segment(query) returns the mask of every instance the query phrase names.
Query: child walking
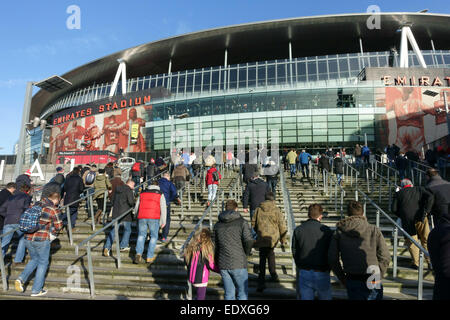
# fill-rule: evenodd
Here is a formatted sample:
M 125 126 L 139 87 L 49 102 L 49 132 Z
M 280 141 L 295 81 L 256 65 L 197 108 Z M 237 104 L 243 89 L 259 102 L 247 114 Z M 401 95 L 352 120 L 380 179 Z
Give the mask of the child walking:
M 209 274 L 210 270 L 218 273 L 219 269 L 214 265 L 214 247 L 209 229 L 204 228 L 195 233 L 184 252 L 184 258 L 188 268 L 188 273 L 189 281 L 196 289 L 197 300 L 205 300 L 206 290 L 208 284 Z

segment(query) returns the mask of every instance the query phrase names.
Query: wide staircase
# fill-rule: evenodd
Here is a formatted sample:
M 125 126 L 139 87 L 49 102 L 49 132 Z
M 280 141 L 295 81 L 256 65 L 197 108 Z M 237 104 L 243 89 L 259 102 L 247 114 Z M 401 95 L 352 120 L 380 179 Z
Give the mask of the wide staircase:
M 348 201 L 355 200 L 365 203 L 367 220 L 372 224 L 376 224 L 377 209 L 359 192 L 356 200 L 356 186 L 364 193 L 394 220 L 398 220 L 396 216 L 390 214 L 389 205 L 389 193 L 388 183 L 375 174 L 372 180 L 372 172 L 369 172 L 369 179 L 367 179 L 365 170 L 361 170 L 357 183 L 354 174 L 351 179 L 350 174 L 344 178 L 342 185 L 345 194 L 341 205 L 341 192 L 339 188 L 335 188 L 334 184 L 324 192 L 322 175 L 318 174 L 317 185 L 315 179 L 308 180 L 298 173 L 295 179 L 288 177 L 290 172 L 286 172 L 287 182 L 294 213 L 296 226 L 307 219 L 308 206 L 313 203 L 318 203 L 322 205 L 326 214 L 321 222 L 335 230 L 336 224 L 341 218 L 347 216 L 346 211 Z M 398 231 L 398 249 L 397 276 L 393 278 L 393 261 L 388 268 L 387 273 L 383 279 L 384 299 L 401 299 L 416 300 L 418 293 L 418 270 L 411 268 L 412 259 L 405 244 L 405 238 Z M 394 240 L 393 225 L 380 213 L 379 225 L 390 251 L 392 257 L 394 249 Z M 426 261 L 424 264 L 423 299 L 427 300 L 432 298 L 432 292 L 434 281 L 432 271 L 428 270 Z M 345 289 L 332 273 L 332 289 L 334 298 L 346 297 Z M 392 189 L 394 184 L 394 177 L 390 178 Z
M 130 242 L 131 252 L 121 252 L 121 268 L 117 267 L 115 243 L 111 251 L 111 257 L 103 257 L 102 252 L 106 236 L 104 232 L 91 241 L 93 271 L 95 282 L 95 299 L 187 299 L 187 273 L 184 261 L 179 254 L 181 248 L 206 209 L 207 191 L 198 186 L 198 202 L 194 201 L 194 188 L 191 187 L 191 209 L 188 208 L 188 199 L 185 191 L 183 197 L 183 211 L 180 206 L 172 204 L 171 225 L 168 243 L 158 244 L 155 251 L 156 261 L 152 264 L 132 264 L 137 235 L 137 225 L 133 224 Z M 76 255 L 74 247 L 94 233 L 83 202 L 80 206 L 77 226 L 73 236 L 73 246 L 71 246 L 66 233 L 60 235 L 59 239 L 55 241 L 45 285 L 49 291 L 47 295 L 38 299 L 91 299 L 86 249 L 82 247 Z M 290 245 L 282 248 L 279 244 L 275 250 L 278 281 L 272 281 L 267 270 L 266 281 L 266 289 L 261 293 L 256 292 L 259 260 L 258 251 L 254 249 L 248 263 L 249 281 L 249 299 L 296 299 L 295 276 Z M 326 194 L 321 183 L 316 187 L 305 179 L 301 181 L 299 176 L 292 181 L 286 172 L 286 186 L 289 191 L 296 225 L 307 219 L 307 207 L 313 203 L 321 203 L 327 215 L 322 222 L 333 228 L 341 217 L 339 194 L 335 203 L 334 193 L 330 199 L 330 191 Z M 409 254 L 403 245 L 404 241 L 400 235 L 398 273 L 396 278 L 392 278 L 392 263 L 383 282 L 385 299 L 417 299 L 417 271 L 407 267 L 411 262 Z M 30 299 L 32 281 L 25 285 L 26 293 L 19 293 L 14 290 L 14 281 L 23 270 L 25 265 L 12 266 L 11 261 L 6 259 L 6 267 L 8 278 L 9 290 L 0 292 L 0 299 Z M 211 271 L 207 292 L 207 299 L 224 299 L 223 284 L 219 275 Z M 230 170 L 224 172 L 220 188 L 225 190 L 224 200 L 235 197 L 229 197 L 229 189 L 236 181 L 237 173 Z M 332 290 L 334 299 L 347 299 L 346 291 L 332 274 Z M 391 252 L 393 249 L 392 226 L 381 218 L 380 225 Z M 432 294 L 433 276 L 429 270 L 424 273 L 424 299 L 430 299 Z M 351 186 L 348 176 L 343 184 L 346 194 L 343 205 L 344 215 L 347 201 L 355 198 L 355 183 Z M 280 183 L 277 184 L 277 203 L 284 213 L 283 191 Z M 367 215 L 370 223 L 375 223 L 375 210 L 367 204 Z M 387 208 L 386 190 L 382 189 L 382 208 Z M 217 222 L 217 205 L 212 208 L 213 224 Z M 357 183 L 363 190 L 367 190 L 366 182 L 361 179 Z M 209 227 L 209 216 L 207 214 L 202 226 Z M 241 199 L 242 189 L 237 200 L 242 209 Z M 9 251 L 14 253 L 16 240 Z M 250 217 L 241 211 L 242 215 L 249 221 Z M 103 226 L 97 224 L 96 231 Z

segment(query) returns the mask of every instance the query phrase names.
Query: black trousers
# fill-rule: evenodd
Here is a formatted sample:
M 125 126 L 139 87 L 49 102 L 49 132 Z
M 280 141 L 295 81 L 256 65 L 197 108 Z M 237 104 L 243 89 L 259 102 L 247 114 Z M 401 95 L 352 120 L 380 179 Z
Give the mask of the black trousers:
M 271 275 L 275 275 L 276 274 L 275 263 L 275 259 L 274 248 L 266 247 L 261 247 L 263 248 L 259 248 L 259 282 L 264 284 L 265 280 L 266 268 L 266 260 L 268 260 L 268 263 L 269 271 Z

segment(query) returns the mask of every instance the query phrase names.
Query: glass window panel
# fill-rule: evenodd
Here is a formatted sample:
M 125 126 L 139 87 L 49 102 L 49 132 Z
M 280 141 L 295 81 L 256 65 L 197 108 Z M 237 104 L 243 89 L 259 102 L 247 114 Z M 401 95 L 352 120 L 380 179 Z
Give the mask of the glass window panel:
M 192 92 L 193 86 L 194 85 L 193 82 L 193 75 L 194 74 L 190 73 L 187 75 L 186 82 L 186 92 Z
M 213 111 L 212 111 L 214 115 L 223 114 L 225 113 L 225 110 L 224 97 L 214 97 L 213 100 Z
M 185 86 L 185 82 L 186 78 L 185 74 L 181 74 L 179 77 L 178 92 L 179 93 L 184 93 Z
M 260 125 L 258 124 L 262 124 L 266 125 L 267 121 L 267 119 L 265 118 L 260 118 L 258 119 L 259 118 L 253 120 L 253 121 L 256 126 L 256 124 Z
M 257 112 L 266 111 L 267 109 L 266 94 L 253 94 L 252 97 L 253 110 L 254 110 Z
M 310 116 L 305 116 L 307 117 L 297 117 L 297 121 L 300 122 L 311 123 L 312 121 L 312 120 Z
M 201 82 L 202 74 L 198 72 L 195 74 L 195 78 L 194 91 L 198 91 L 197 92 L 201 91 Z
M 370 60 L 370 66 L 373 67 L 378 67 L 378 62 L 377 57 L 371 57 L 369 58 Z
M 310 122 L 306 122 L 304 123 L 297 123 L 298 128 L 307 129 L 308 127 L 310 130 L 313 126 L 314 125 Z
M 237 113 L 241 112 L 239 107 L 238 104 L 238 100 L 237 96 L 226 96 L 225 99 L 225 113 L 228 114 Z
M 201 110 L 199 102 L 196 100 L 189 100 L 187 104 L 187 112 L 191 117 L 194 116 L 200 116 L 201 114 Z
M 297 62 L 297 81 L 301 82 L 305 82 L 306 80 L 306 66 L 305 62 Z
M 320 122 L 325 122 L 325 124 L 327 120 L 327 116 L 313 116 L 313 123 Z
M 228 128 L 228 126 L 232 126 L 237 127 L 239 124 L 239 120 L 228 120 L 226 123 Z
M 236 68 L 231 68 L 229 72 L 229 88 L 231 89 L 235 89 L 237 86 L 237 72 Z
M 339 142 L 343 141 L 343 136 L 341 135 L 329 135 L 329 139 L 328 140 L 330 141 Z
M 256 68 L 254 67 L 249 67 L 248 70 L 248 87 L 255 87 L 256 85 Z
M 312 134 L 312 130 L 310 129 L 302 129 L 298 130 L 298 135 L 301 136 L 308 136 Z
M 358 121 L 358 115 L 344 115 L 344 121 Z
M 344 133 L 343 132 L 343 129 L 329 129 L 328 131 L 331 136 L 331 134 L 335 135 Z
M 239 121 L 239 125 L 242 126 L 248 125 L 252 125 L 252 119 L 240 119 Z
M 201 99 L 200 101 L 199 99 L 200 108 L 201 106 L 201 111 L 200 115 L 202 116 L 206 116 L 211 115 L 211 99 Z
M 283 136 L 295 136 L 296 138 L 297 134 L 296 130 L 283 130 Z
M 348 62 L 347 58 L 340 58 L 339 61 L 339 66 L 340 72 L 347 71 L 349 70 L 348 63 Z
M 176 93 L 177 83 L 178 79 L 178 75 L 176 74 L 175 74 L 171 76 L 171 91 L 172 93 Z M 155 87 L 154 86 L 154 84 L 152 81 L 151 83 L 151 88 Z M 154 79 L 150 80 L 153 81 L 154 81 Z
M 340 115 L 328 115 L 328 121 L 342 121 L 342 116 Z
M 328 122 L 328 128 L 342 128 L 343 125 L 342 122 Z
M 253 111 L 253 107 L 251 101 L 251 96 L 249 95 L 241 95 L 239 96 L 238 97 L 238 108 L 240 111 L 238 112 L 251 112 Z
M 297 138 L 295 137 L 283 137 L 282 141 L 284 142 L 282 143 L 295 143 L 297 142 Z
M 313 138 L 313 142 L 327 142 L 327 136 L 318 136 L 314 135 Z
M 297 141 L 300 142 L 312 142 L 312 137 L 310 136 L 305 136 L 301 135 L 303 136 L 298 136 L 298 137 Z
M 351 58 L 349 59 L 350 67 L 351 70 L 360 71 L 359 63 L 358 58 Z
M 283 130 L 292 129 L 297 129 L 297 127 L 296 123 L 284 123 L 283 126 Z
M 286 65 L 284 64 L 278 64 L 277 67 L 277 82 L 278 84 L 282 84 L 286 83 Z
M 312 62 L 308 62 L 308 81 L 317 81 L 317 66 L 316 61 L 310 61 Z
M 211 90 L 218 90 L 219 88 L 219 78 L 220 74 L 219 71 L 213 71 L 212 74 L 212 86 Z
M 267 66 L 267 78 L 268 85 L 274 85 L 275 83 L 275 65 L 272 64 Z
M 163 77 L 158 77 L 157 81 L 157 85 L 158 87 L 162 87 L 163 83 Z
M 358 128 L 358 122 L 356 121 L 354 122 L 344 122 L 344 128 Z
M 264 65 L 262 66 L 258 66 L 258 86 L 265 86 L 266 84 L 266 66 Z
M 210 70 L 205 70 L 203 74 L 203 91 L 209 92 L 210 90 L 210 86 L 211 74 Z

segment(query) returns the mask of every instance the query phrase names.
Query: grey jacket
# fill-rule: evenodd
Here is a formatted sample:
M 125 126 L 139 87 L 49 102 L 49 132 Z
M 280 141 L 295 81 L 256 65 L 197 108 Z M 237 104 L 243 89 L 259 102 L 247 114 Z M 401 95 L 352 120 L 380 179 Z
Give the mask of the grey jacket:
M 224 211 L 218 217 L 219 221 L 214 225 L 215 253 L 215 257 L 217 264 L 221 270 L 247 269 L 247 257 L 250 253 L 254 243 L 248 222 L 236 211 Z
M 379 228 L 368 223 L 366 217 L 362 216 L 351 216 L 342 220 L 337 223 L 337 228 L 332 238 L 328 254 L 328 261 L 334 273 L 341 281 L 346 278 L 346 274 L 355 275 L 368 275 L 368 267 L 374 265 L 380 267 L 381 277 L 384 275 L 390 262 L 390 254 L 384 238 Z M 343 266 L 341 264 L 339 258 L 342 260 Z

